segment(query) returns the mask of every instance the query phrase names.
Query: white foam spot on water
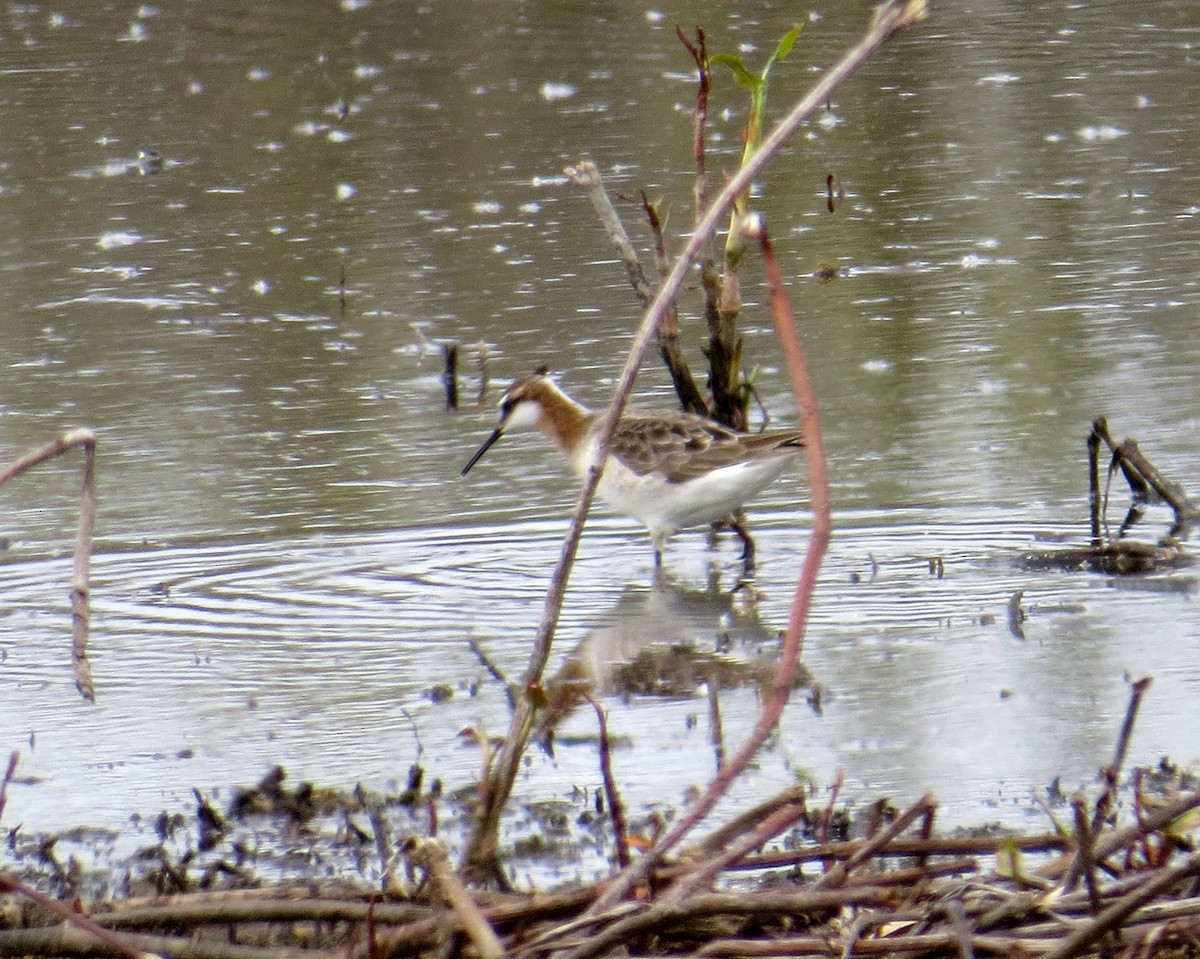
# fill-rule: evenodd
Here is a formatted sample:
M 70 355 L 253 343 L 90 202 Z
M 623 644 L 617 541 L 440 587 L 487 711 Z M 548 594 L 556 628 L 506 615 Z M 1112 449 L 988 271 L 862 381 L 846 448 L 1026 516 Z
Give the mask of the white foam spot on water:
M 543 99 L 548 102 L 552 102 L 569 98 L 575 95 L 578 91 L 574 85 L 565 83 L 558 83 L 546 82 L 539 88 L 539 92 Z
M 136 21 L 131 23 L 126 34 L 118 38 L 120 42 L 142 42 L 148 39 L 150 35 L 147 27 L 141 22 Z
M 1088 142 L 1105 142 L 1114 140 L 1127 135 L 1127 131 L 1112 125 L 1103 125 L 1099 126 L 1086 126 L 1077 131 L 1077 136 Z
M 110 250 L 134 245 L 143 241 L 144 237 L 136 232 L 128 231 L 111 231 L 101 235 L 97 241 L 97 246 L 105 250 Z

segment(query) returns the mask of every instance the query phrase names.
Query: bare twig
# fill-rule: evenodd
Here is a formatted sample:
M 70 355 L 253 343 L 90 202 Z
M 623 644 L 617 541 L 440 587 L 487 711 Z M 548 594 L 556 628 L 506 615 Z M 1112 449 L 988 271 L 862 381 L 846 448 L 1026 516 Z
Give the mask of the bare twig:
M 932 838 L 937 809 L 935 805 L 926 810 L 922 818 L 921 833 L 921 840 L 927 842 Z M 923 853 L 918 856 L 918 865 L 924 867 L 927 862 L 927 854 Z
M 612 243 L 625 266 L 631 286 L 643 309 L 649 305 L 653 297 L 653 289 L 646 277 L 636 252 L 605 190 L 599 170 L 592 162 L 583 162 L 565 171 L 572 181 L 586 190 Z M 707 417 L 708 408 L 692 377 L 680 347 L 677 308 L 672 299 L 657 332 L 659 352 L 670 374 L 683 409 Z M 649 222 L 655 246 L 655 257 L 660 276 L 665 275 L 666 252 L 657 207 L 642 193 L 641 204 Z
M 735 816 L 722 824 L 693 847 L 689 847 L 689 852 L 696 856 L 705 857 L 715 854 L 725 847 L 738 836 L 750 829 L 780 808 L 795 804 L 805 805 L 808 790 L 805 786 L 797 785 L 784 790 L 761 803 Z
M 604 188 L 602 179 L 596 166 L 589 162 L 582 162 L 578 166 L 566 168 L 566 175 L 578 186 L 584 188 L 610 240 L 616 249 L 626 270 L 630 284 L 644 309 L 652 302 L 654 290 L 647 278 L 637 253 L 615 209 Z
M 831 821 L 838 796 L 844 784 L 844 771 L 839 768 L 836 773 L 833 781 L 830 785 L 828 792 L 828 798 L 821 819 L 819 836 L 822 844 L 829 843 Z
M 681 923 L 691 923 L 710 915 L 746 916 L 788 914 L 792 915 L 819 914 L 856 905 L 864 906 L 885 904 L 890 896 L 889 891 L 872 887 L 857 887 L 843 890 L 806 891 L 799 893 L 761 893 L 752 897 L 737 893 L 710 893 L 693 896 L 680 904 L 656 904 L 607 926 L 563 954 L 563 959 L 586 959 L 603 955 L 627 939 L 652 930 L 665 930 Z
M 1200 807 L 1200 789 L 1184 795 L 1177 801 L 1129 825 L 1097 835 L 1095 845 L 1094 858 L 1099 862 L 1136 840 L 1166 827 L 1189 812 Z M 1053 878 L 1064 874 L 1073 860 L 1074 856 L 1061 856 L 1037 870 L 1037 876 Z
M 611 747 L 608 733 L 607 718 L 600 704 L 589 694 L 584 693 L 584 698 L 592 705 L 597 717 L 599 733 L 599 753 L 603 785 L 612 823 L 617 860 L 622 869 L 628 867 L 630 862 L 624 814 L 624 808 L 613 776 L 611 758 Z
M 481 959 L 501 959 L 506 955 L 505 950 L 494 930 L 452 868 L 446 853 L 440 844 L 431 840 L 411 840 L 406 848 L 406 854 L 412 862 L 426 872 L 441 895 L 457 915 Z
M 1200 507 L 1190 499 L 1181 485 L 1169 479 L 1142 454 L 1135 439 L 1128 437 L 1118 444 L 1111 435 L 1105 417 L 1099 417 L 1094 422 L 1088 441 L 1090 468 L 1090 504 L 1092 512 L 1093 545 L 1100 545 L 1098 513 L 1107 506 L 1107 482 L 1103 507 L 1098 507 L 1098 451 L 1101 440 L 1111 452 L 1108 477 L 1109 482 L 1116 469 L 1120 469 L 1131 489 L 1133 502 L 1117 533 L 1118 540 L 1141 518 L 1153 493 L 1170 507 L 1175 515 L 1175 521 L 1163 542 L 1187 538 L 1193 526 L 1200 521 Z
M 443 344 L 444 367 L 442 377 L 446 400 L 446 409 L 453 410 L 458 409 L 458 343 Z
M 705 134 L 708 109 L 708 100 L 711 87 L 711 74 L 708 60 L 705 35 L 703 29 L 697 28 L 695 44 L 689 40 L 681 28 L 677 26 L 676 35 L 695 61 L 698 77 L 696 102 L 693 113 L 692 143 L 696 174 L 693 190 L 695 220 L 700 221 L 707 211 L 706 138 Z
M 893 839 L 887 846 L 874 852 L 875 857 L 905 858 L 931 856 L 996 855 L 1005 847 L 1014 845 L 1020 849 L 1035 852 L 1048 852 L 1062 850 L 1069 844 L 1065 837 L 1052 835 L 1028 836 L 931 838 L 927 840 L 911 837 Z M 823 843 L 786 851 L 767 853 L 747 858 L 728 867 L 733 870 L 757 870 L 799 865 L 807 862 L 845 860 L 857 854 L 864 844 L 862 840 Z M 673 875 L 677 867 L 671 866 L 660 871 L 666 876 Z M 709 848 L 707 841 L 703 848 Z
M 1131 683 L 1130 698 L 1115 748 L 1112 762 L 1101 770 L 1104 783 L 1104 789 L 1096 804 L 1089 833 L 1095 834 L 1102 824 L 1110 815 L 1115 804 L 1118 782 L 1132 736 L 1133 730 L 1142 699 L 1152 683 L 1152 677 L 1144 677 Z
M 1091 533 L 1091 546 L 1096 549 L 1103 545 L 1101 522 L 1102 518 L 1102 510 L 1099 477 L 1099 449 L 1101 442 L 1101 429 L 1108 430 L 1105 422 L 1102 418 L 1095 421 L 1087 439 L 1087 447 L 1089 463 L 1089 513 Z
M 663 223 L 657 203 L 651 201 L 644 189 L 639 191 L 640 203 L 647 220 L 651 233 L 657 275 L 661 278 L 669 273 L 670 267 L 663 230 Z M 676 311 L 670 310 L 660 327 L 664 329 L 673 324 L 677 334 L 678 326 Z M 643 308 L 649 305 L 649 299 L 641 303 Z
M 136 934 L 123 937 L 125 941 L 120 948 L 99 942 L 89 933 L 63 923 L 57 927 L 0 931 L 0 954 L 8 956 L 51 956 L 61 959 L 72 956 L 87 959 L 136 956 L 140 959 L 156 959 L 160 956 L 169 956 L 173 959 L 316 959 L 301 949 L 266 948 L 216 941 L 198 941 L 190 937 Z M 342 959 L 328 954 L 324 959 Z
M 952 931 L 914 935 L 897 935 L 879 939 L 862 939 L 840 942 L 814 936 L 795 936 L 784 939 L 731 939 L 714 942 L 699 949 L 696 954 L 702 956 L 780 957 L 785 956 L 877 955 L 888 956 L 919 955 L 938 955 L 963 949 L 959 933 Z M 1037 954 L 1023 947 L 1030 945 L 1023 940 L 1006 936 L 972 936 L 970 940 L 970 947 L 986 954 L 1021 956 Z
M 720 706 L 720 681 L 717 669 L 713 667 L 707 683 L 707 690 L 710 742 L 714 748 L 715 768 L 718 773 L 723 768 L 725 761 L 725 747 L 723 725 Z
M 759 823 L 756 828 L 736 842 L 679 878 L 659 899 L 664 903 L 680 903 L 699 890 L 709 888 L 720 873 L 785 830 L 791 828 L 805 813 L 805 804 L 801 801 L 787 804 L 776 810 Z
M 0 471 L 0 486 L 28 470 L 73 448 L 83 448 L 85 457 L 80 504 L 80 517 L 74 553 L 72 581 L 70 593 L 73 629 L 72 659 L 76 686 L 85 700 L 94 701 L 95 693 L 87 652 L 90 621 L 90 562 L 96 510 L 95 477 L 96 436 L 87 428 L 75 428 L 65 432 L 55 440 L 24 455 Z
M 396 884 L 393 870 L 393 847 L 387 821 L 383 815 L 382 802 L 368 800 L 366 796 L 362 796 L 361 800 L 370 826 L 377 856 L 381 866 L 381 889 L 386 893 Z
M 1043 954 L 1043 959 L 1069 959 L 1081 953 L 1103 936 L 1119 927 L 1121 923 L 1137 909 L 1166 890 L 1187 878 L 1200 875 L 1200 853 L 1194 853 L 1183 863 L 1175 868 L 1163 870 L 1156 876 L 1148 880 L 1107 908 L 1093 921 L 1073 931 L 1053 948 Z
M 709 416 L 708 407 L 692 376 L 681 347 L 677 304 L 672 300 L 659 325 L 657 340 L 660 356 L 666 366 L 683 409 L 701 416 Z M 641 195 L 642 205 L 648 221 L 654 241 L 655 259 L 659 277 L 667 276 L 670 269 L 663 236 L 662 222 L 656 205 L 652 203 L 643 191 Z M 643 300 L 643 308 L 649 304 Z
M 726 302 L 727 290 L 737 290 L 737 277 L 722 274 L 716 267 L 716 230 L 707 232 L 705 245 L 698 251 L 705 305 L 704 318 L 710 335 L 707 350 L 712 406 L 711 414 L 716 420 L 737 429 L 744 429 L 746 424 L 745 410 L 737 391 L 741 341 L 736 336 L 737 307 Z M 697 27 L 695 44 L 677 26 L 676 35 L 695 61 L 698 80 L 696 101 L 693 113 L 693 154 L 696 170 L 693 191 L 694 219 L 698 231 L 709 207 L 705 132 L 711 83 L 711 72 L 704 32 Z
M 1070 891 L 1079 878 L 1083 878 L 1094 914 L 1100 912 L 1100 894 L 1095 880 L 1094 837 L 1087 813 L 1085 796 L 1077 793 L 1072 798 L 1071 803 L 1075 826 L 1077 847 L 1075 860 L 1063 885 L 1064 890 Z
M 10 755 L 6 770 L 2 780 L 0 780 L 0 820 L 2 820 L 7 798 L 7 789 L 15 774 L 16 768 L 19 761 L 19 752 L 14 750 Z
M 129 943 L 125 937 L 99 925 L 90 917 L 32 888 L 11 875 L 0 873 L 0 891 L 9 891 L 17 893 L 35 902 L 38 906 L 85 933 L 93 942 L 98 941 L 117 953 L 135 959 L 147 959 L 143 950 Z
M 502 671 L 494 662 L 474 637 L 468 637 L 467 642 L 469 647 L 483 667 L 506 692 L 510 707 L 516 706 L 512 685 Z
M 816 881 L 816 887 L 823 888 L 835 887 L 843 883 L 850 872 L 869 859 L 886 846 L 913 822 L 937 806 L 932 794 L 927 793 L 885 828 L 865 843 L 851 856 L 826 873 Z

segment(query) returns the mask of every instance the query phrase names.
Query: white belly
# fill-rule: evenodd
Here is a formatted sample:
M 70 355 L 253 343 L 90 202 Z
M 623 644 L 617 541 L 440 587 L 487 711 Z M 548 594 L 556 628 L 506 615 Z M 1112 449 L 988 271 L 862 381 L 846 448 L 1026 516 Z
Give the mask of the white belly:
M 793 456 L 785 455 L 725 467 L 682 483 L 670 483 L 660 472 L 639 476 L 619 461 L 609 458 L 596 493 L 619 513 L 634 517 L 647 526 L 656 541 L 661 541 L 679 530 L 708 524 L 728 517 L 739 507 L 760 493 L 784 472 Z M 585 475 L 591 454 L 590 443 L 571 463 L 579 475 Z

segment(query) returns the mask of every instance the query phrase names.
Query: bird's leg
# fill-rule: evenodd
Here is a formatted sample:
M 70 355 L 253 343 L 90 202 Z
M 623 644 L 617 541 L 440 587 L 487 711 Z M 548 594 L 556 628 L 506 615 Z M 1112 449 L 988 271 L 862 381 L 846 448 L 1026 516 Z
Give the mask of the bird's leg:
M 750 579 L 754 577 L 756 569 L 755 555 L 756 551 L 754 542 L 748 530 L 744 524 L 744 517 L 739 509 L 739 512 L 731 515 L 727 522 L 729 526 L 742 542 L 743 548 L 742 554 L 743 578 Z

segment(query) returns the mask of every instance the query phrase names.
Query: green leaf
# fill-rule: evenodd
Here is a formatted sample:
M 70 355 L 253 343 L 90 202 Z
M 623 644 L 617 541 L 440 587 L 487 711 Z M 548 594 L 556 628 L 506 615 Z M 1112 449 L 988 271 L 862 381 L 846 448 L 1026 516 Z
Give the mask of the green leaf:
M 777 45 L 776 49 L 768 61 L 766 70 L 777 61 L 786 58 L 791 51 L 804 28 L 802 24 L 795 26 L 783 36 Z
M 761 85 L 761 79 L 749 70 L 740 58 L 732 54 L 718 53 L 710 56 L 710 63 L 722 64 L 731 70 L 738 85 L 753 92 Z
M 765 88 L 767 84 L 769 73 L 776 62 L 786 58 L 794 46 L 803 29 L 803 25 L 797 25 L 785 34 L 780 40 L 776 48 L 764 67 L 761 76 L 761 85 Z

